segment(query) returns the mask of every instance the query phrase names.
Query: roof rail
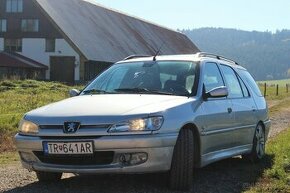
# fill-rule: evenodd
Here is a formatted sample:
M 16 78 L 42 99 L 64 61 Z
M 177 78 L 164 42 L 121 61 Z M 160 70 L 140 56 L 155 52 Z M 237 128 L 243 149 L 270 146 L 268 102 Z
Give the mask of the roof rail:
M 240 64 L 235 61 L 231 59 L 227 58 L 226 57 L 214 54 L 205 52 L 200 52 L 196 54 L 198 54 L 198 57 L 209 57 L 214 58 L 220 60 L 222 60 L 233 63 L 237 65 L 238 65 Z
M 127 60 L 136 58 L 149 57 L 153 57 L 150 55 L 131 55 L 127 57 L 122 60 Z

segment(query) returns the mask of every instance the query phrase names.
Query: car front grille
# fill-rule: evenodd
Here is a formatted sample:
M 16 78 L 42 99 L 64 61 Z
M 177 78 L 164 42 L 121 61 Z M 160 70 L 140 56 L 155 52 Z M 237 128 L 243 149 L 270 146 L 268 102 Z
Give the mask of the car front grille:
M 93 153 L 95 154 L 91 155 L 45 155 L 43 151 L 35 151 L 33 152 L 41 162 L 48 164 L 68 165 L 82 166 L 89 165 L 105 165 L 113 163 L 114 153 L 113 151 L 98 151 Z
M 111 125 L 107 124 L 102 124 L 100 125 L 81 125 L 79 129 L 107 129 L 111 127 Z M 40 127 L 39 125 L 40 129 L 60 129 L 62 130 L 64 126 L 62 125 L 40 125 Z

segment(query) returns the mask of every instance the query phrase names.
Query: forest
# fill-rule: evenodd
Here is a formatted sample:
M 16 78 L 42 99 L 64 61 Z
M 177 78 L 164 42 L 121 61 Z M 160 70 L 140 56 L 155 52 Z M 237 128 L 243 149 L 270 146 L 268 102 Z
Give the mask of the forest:
M 202 28 L 198 29 L 178 30 L 187 35 L 199 48 L 202 51 L 218 54 L 233 59 L 250 71 L 256 80 L 273 80 L 290 78 L 290 30 L 278 30 L 274 33 L 268 31 L 264 32 L 252 31 L 244 31 L 235 29 L 215 28 Z

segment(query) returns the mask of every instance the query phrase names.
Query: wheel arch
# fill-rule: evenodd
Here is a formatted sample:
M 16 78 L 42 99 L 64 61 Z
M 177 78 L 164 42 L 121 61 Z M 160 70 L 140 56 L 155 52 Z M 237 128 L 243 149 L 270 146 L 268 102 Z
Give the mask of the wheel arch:
M 181 129 L 181 130 L 184 129 L 190 129 L 192 131 L 194 140 L 194 167 L 200 167 L 201 163 L 201 144 L 200 133 L 197 126 L 193 123 L 188 123 L 184 125 Z
M 265 133 L 265 125 L 263 121 L 261 120 L 256 124 L 259 125 L 259 124 L 262 125 L 264 131 Z

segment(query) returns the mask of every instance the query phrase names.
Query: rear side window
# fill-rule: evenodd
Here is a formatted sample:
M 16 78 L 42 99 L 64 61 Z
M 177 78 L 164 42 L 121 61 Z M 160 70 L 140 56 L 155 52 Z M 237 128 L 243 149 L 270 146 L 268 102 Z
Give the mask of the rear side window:
M 242 88 L 241 90 L 240 84 L 235 72 L 234 71 L 231 67 L 223 65 L 221 65 L 221 69 L 223 73 L 228 87 L 229 93 L 229 97 L 232 98 L 242 98 L 244 96 L 243 93 Z
M 224 86 L 224 83 L 221 75 L 216 63 L 206 63 L 205 65 L 203 78 L 205 89 L 206 93 L 207 92 L 217 87 Z
M 243 90 L 244 97 L 250 97 L 250 95 L 246 86 L 240 77 L 238 76 L 239 81 L 241 85 L 242 90 Z
M 251 91 L 252 89 L 254 93 L 259 96 L 262 96 L 261 92 L 258 86 L 253 78 L 248 71 L 240 69 L 237 69 L 238 72 L 241 77 L 245 82 L 247 84 L 248 84 L 251 89 Z

